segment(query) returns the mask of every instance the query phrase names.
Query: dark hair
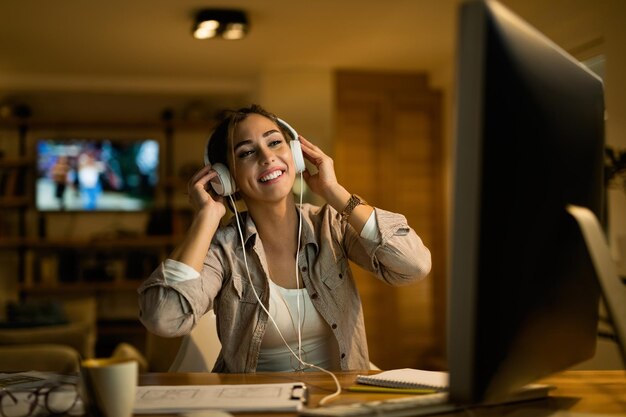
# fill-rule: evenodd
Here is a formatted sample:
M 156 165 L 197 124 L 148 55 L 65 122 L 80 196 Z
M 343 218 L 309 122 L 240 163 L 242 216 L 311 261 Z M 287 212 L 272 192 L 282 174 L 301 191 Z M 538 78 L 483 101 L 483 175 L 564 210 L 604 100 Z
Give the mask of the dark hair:
M 282 132 L 282 128 L 277 122 L 277 118 L 273 113 L 269 112 L 259 105 L 254 104 L 235 110 L 230 110 L 226 111 L 222 114 L 222 118 L 210 136 L 205 151 L 206 159 L 212 164 L 221 163 L 228 167 L 229 143 L 232 143 L 234 132 L 239 122 L 243 121 L 249 114 L 258 114 L 276 122 Z

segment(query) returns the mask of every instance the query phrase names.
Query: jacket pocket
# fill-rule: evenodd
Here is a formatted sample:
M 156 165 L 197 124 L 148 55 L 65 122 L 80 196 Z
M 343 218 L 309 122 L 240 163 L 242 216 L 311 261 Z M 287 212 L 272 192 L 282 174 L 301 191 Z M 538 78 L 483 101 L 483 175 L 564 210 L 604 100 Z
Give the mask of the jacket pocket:
M 232 280 L 232 284 L 234 292 L 237 296 L 240 302 L 245 303 L 259 303 L 255 294 L 255 290 L 261 300 L 264 292 L 257 287 L 253 287 L 250 283 L 248 278 L 241 276 L 237 275 L 233 275 Z
M 343 284 L 351 278 L 351 272 L 349 266 L 348 260 L 344 257 L 336 258 L 336 262 L 329 265 L 323 270 L 322 275 L 322 280 L 326 287 L 327 287 L 331 290 L 335 290 Z

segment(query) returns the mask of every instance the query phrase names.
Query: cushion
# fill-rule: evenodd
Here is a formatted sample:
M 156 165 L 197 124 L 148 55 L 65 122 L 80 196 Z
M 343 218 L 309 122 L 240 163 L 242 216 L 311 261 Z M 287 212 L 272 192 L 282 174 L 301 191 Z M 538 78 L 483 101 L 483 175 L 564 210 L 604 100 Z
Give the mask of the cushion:
M 0 372 L 36 371 L 49 372 L 68 374 L 77 372 L 79 368 L 80 357 L 77 351 L 68 346 L 52 344 L 39 344 L 35 345 L 0 346 Z
M 0 323 L 0 327 L 7 327 L 11 328 L 20 327 L 36 327 L 50 325 L 66 324 L 68 321 L 62 306 L 59 302 L 46 300 L 28 301 L 19 303 L 13 302 L 9 302 L 6 307 L 6 312 L 7 322 Z

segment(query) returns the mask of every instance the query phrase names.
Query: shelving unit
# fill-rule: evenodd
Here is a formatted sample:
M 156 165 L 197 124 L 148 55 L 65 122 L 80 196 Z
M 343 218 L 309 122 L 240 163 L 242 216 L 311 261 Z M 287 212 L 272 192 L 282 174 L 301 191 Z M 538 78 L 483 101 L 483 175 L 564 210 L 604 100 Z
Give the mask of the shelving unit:
M 0 159 L 0 207 L 24 207 L 28 205 L 30 201 L 27 186 L 34 162 L 31 158 L 23 157 L 17 158 L 6 158 Z
M 14 251 L 18 256 L 19 271 L 15 274 L 20 282 L 18 286 L 21 296 L 36 292 L 43 293 L 42 288 L 52 287 L 49 282 L 41 277 L 41 263 L 54 258 L 55 254 L 67 255 L 74 252 L 77 264 L 84 263 L 87 255 L 103 258 L 120 258 L 124 252 L 142 253 L 160 259 L 177 243 L 189 223 L 190 213 L 184 209 L 175 209 L 173 204 L 175 190 L 183 186 L 182 181 L 174 176 L 174 163 L 172 159 L 175 129 L 179 127 L 165 111 L 162 120 L 153 122 L 81 122 L 77 123 L 34 121 L 26 117 L 0 121 L 0 128 L 17 130 L 17 144 L 11 152 L 0 157 L 0 208 L 3 212 L 3 220 L 0 224 L 0 251 Z M 64 238 L 52 235 L 46 237 L 41 226 L 50 216 L 99 216 L 99 213 L 61 212 L 53 213 L 36 211 L 34 204 L 36 162 L 33 153 L 33 146 L 28 143 L 28 133 L 30 128 L 66 131 L 74 129 L 100 131 L 109 129 L 126 131 L 149 130 L 161 132 L 161 146 L 159 192 L 162 197 L 159 207 L 146 213 L 147 217 L 158 213 L 166 235 L 136 234 L 130 237 L 98 236 L 91 238 Z M 51 281 L 58 281 L 53 288 L 60 288 L 78 283 L 87 288 L 90 283 L 101 284 L 102 279 L 95 276 L 88 277 L 81 266 L 72 274 Z M 133 281 L 145 278 L 148 272 L 141 270 L 142 276 L 121 277 L 116 275 L 107 286 L 114 288 L 127 280 Z M 153 269 L 158 264 L 150 264 Z M 105 264 L 107 259 L 101 259 Z
M 20 238 L 26 237 L 26 211 L 32 200 L 32 193 L 31 180 L 33 173 L 34 160 L 27 155 L 26 137 L 27 133 L 27 121 L 30 115 L 30 109 L 23 108 L 20 117 L 10 121 L 18 131 L 17 142 L 17 153 L 9 157 L 4 155 L 0 162 L 0 207 L 2 207 L 4 221 L 0 226 L 0 235 L 16 236 Z M 26 270 L 25 257 L 25 249 L 17 246 L 16 250 L 17 258 L 17 277 L 23 276 Z M 6 220 L 14 216 L 17 230 L 6 230 L 12 228 Z M 12 211 L 13 216 L 7 211 Z
M 176 238 L 169 236 L 148 236 L 135 238 L 90 240 L 74 239 L 26 239 L 16 242 L 17 247 L 25 247 L 27 268 L 19 287 L 22 296 L 58 289 L 57 294 L 65 290 L 75 293 L 82 291 L 86 293 L 101 292 L 105 289 L 113 291 L 135 290 L 142 279 L 146 278 L 149 274 L 167 254 L 166 252 L 176 243 Z
M 0 129 L 4 129 L 5 139 L 0 145 L 0 251 L 5 258 L 12 261 L 0 271 L 0 280 L 14 282 L 6 286 L 20 299 L 60 299 L 82 297 L 95 297 L 98 305 L 99 354 L 111 354 L 107 350 L 120 341 L 128 341 L 141 349 L 145 331 L 137 319 L 137 288 L 180 240 L 191 219 L 191 209 L 176 208 L 175 199 L 184 185 L 183 181 L 174 175 L 175 164 L 173 160 L 175 125 L 171 119 L 164 118 L 160 122 L 136 123 L 97 122 L 91 123 L 48 123 L 23 119 L 0 120 Z M 73 130 L 101 132 L 109 130 L 117 132 L 150 131 L 159 132 L 160 151 L 159 200 L 154 209 L 138 213 L 45 212 L 35 208 L 35 189 L 36 167 L 33 130 L 41 131 L 68 132 Z M 74 237 L 71 233 L 46 232 L 45 225 L 71 223 L 78 219 L 78 224 L 104 222 L 116 216 L 147 219 L 147 225 L 153 220 L 160 230 L 155 231 L 150 229 L 128 232 L 122 228 L 92 235 Z M 17 143 L 5 138 L 15 136 Z M 1 149 L 8 143 L 10 149 Z M 18 133 L 9 135 L 9 131 Z

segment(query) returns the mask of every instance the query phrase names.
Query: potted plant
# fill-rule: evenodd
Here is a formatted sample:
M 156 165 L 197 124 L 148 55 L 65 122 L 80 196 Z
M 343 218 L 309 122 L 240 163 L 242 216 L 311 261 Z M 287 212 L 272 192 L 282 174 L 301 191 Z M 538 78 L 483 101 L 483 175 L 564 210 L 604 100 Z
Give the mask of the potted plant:
M 605 149 L 605 180 L 608 187 L 622 189 L 626 194 L 626 150 L 622 149 L 618 149 L 608 146 Z

